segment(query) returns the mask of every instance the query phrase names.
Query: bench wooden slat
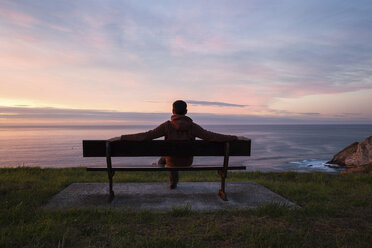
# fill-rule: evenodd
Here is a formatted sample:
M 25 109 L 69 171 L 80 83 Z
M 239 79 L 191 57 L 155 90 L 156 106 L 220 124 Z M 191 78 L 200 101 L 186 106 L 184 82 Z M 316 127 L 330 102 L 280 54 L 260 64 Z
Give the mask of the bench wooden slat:
M 139 165 L 137 166 L 115 166 L 111 169 L 117 171 L 169 171 L 173 170 L 184 171 L 195 171 L 216 170 L 220 170 L 224 169 L 223 165 L 219 166 L 211 165 L 194 165 L 191 167 L 166 168 L 155 166 L 143 165 Z M 93 166 L 91 167 L 87 167 L 87 171 L 107 171 L 107 166 Z M 247 166 L 235 165 L 229 165 L 227 170 L 245 170 Z
M 223 142 L 211 142 L 202 140 L 188 141 L 174 141 L 152 140 L 150 141 L 117 141 L 111 143 L 111 157 L 135 157 L 158 156 L 222 156 L 225 154 Z M 106 157 L 106 140 L 83 140 L 83 157 Z M 251 144 L 251 140 L 237 140 L 230 142 L 230 149 L 229 156 L 250 156 Z

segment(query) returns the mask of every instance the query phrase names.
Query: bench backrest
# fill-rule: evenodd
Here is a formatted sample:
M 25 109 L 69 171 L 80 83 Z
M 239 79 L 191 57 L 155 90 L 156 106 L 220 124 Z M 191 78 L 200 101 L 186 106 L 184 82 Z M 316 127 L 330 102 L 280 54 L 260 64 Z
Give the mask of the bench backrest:
M 211 142 L 202 140 L 188 141 L 176 141 L 154 140 L 148 141 L 116 141 L 110 143 L 111 157 L 133 157 L 156 156 L 222 156 L 226 155 L 225 150 L 225 142 Z M 106 157 L 106 140 L 83 140 L 83 157 Z M 236 140 L 228 142 L 229 147 L 228 156 L 250 156 L 251 148 L 251 140 Z

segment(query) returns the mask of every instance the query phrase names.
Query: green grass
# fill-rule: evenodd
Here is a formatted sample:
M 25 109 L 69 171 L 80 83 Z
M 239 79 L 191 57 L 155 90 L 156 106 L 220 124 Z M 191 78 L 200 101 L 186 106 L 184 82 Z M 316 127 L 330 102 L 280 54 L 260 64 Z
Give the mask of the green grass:
M 23 168 L 0 169 L 0 247 L 369 247 L 372 242 L 372 177 L 368 175 L 360 175 L 352 174 L 340 175 L 316 173 L 262 173 L 258 172 L 230 173 L 227 181 L 254 181 L 267 187 L 301 206 L 301 209 L 291 209 L 275 204 L 266 205 L 254 210 L 237 210 L 200 213 L 192 211 L 189 206 L 173 209 L 167 213 L 154 213 L 147 211 L 134 212 L 119 210 L 73 209 L 62 211 L 57 210 L 51 211 L 41 207 L 55 194 L 73 182 L 107 182 L 107 174 L 100 172 L 86 172 L 84 168 L 53 169 Z M 131 172 L 133 173 L 116 173 L 114 182 L 142 182 L 167 181 L 168 173 Z M 181 181 L 219 181 L 217 172 L 180 172 Z

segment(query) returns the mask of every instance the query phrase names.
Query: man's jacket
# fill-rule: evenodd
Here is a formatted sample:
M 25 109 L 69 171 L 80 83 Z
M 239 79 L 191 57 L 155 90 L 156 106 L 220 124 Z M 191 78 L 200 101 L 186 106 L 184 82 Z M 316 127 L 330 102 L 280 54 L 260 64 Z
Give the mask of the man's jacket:
M 124 135 L 121 136 L 121 140 L 139 141 L 150 140 L 158 138 L 164 136 L 166 140 L 195 140 L 196 137 L 204 140 L 220 142 L 235 140 L 238 138 L 235 136 L 229 135 L 225 135 L 208 131 L 204 129 L 198 125 L 194 123 L 192 119 L 184 115 L 172 115 L 171 120 L 163 123 L 154 129 L 146 132 L 134 134 Z M 166 167 L 180 167 L 191 166 L 194 157 L 190 156 L 181 157 L 179 156 L 168 156 L 164 158 L 166 159 Z

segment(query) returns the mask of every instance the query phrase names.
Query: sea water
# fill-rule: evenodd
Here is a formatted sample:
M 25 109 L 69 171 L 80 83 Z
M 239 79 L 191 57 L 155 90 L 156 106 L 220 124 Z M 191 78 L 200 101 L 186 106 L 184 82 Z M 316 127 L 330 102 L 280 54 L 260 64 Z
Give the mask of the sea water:
M 249 171 L 292 171 L 307 172 L 311 171 L 336 172 L 340 170 L 326 166 L 326 162 L 332 159 L 333 155 L 353 142 L 362 140 L 372 135 L 372 125 L 209 125 L 205 125 L 205 129 L 216 132 L 248 137 L 252 139 L 252 151 L 250 157 L 230 157 L 230 164 L 236 164 L 245 165 Z M 124 134 L 141 132 L 150 130 L 156 126 L 34 126 L 30 127 L 0 126 L 0 167 L 34 166 L 59 168 L 64 167 L 75 167 L 105 164 L 105 158 L 82 158 L 82 140 L 92 140 L 106 139 Z M 149 165 L 157 161 L 157 157 L 143 157 L 141 158 L 114 158 L 112 163 L 119 165 Z M 193 163 L 212 164 L 222 164 L 223 157 L 196 157 Z

